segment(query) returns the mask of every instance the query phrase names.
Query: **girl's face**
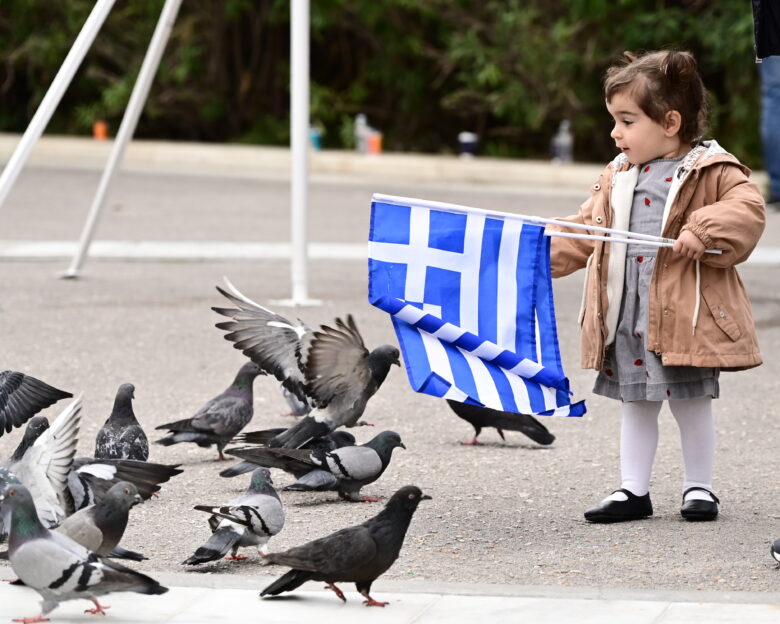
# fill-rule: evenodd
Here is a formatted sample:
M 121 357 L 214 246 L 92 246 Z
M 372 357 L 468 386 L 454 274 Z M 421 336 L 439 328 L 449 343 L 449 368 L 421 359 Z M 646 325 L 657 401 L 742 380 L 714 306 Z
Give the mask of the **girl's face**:
M 688 149 L 679 139 L 680 117 L 678 111 L 669 111 L 663 124 L 659 123 L 648 117 L 630 96 L 624 93 L 616 93 L 606 105 L 615 123 L 614 127 L 610 135 L 615 141 L 616 147 L 626 154 L 631 164 L 642 164 L 658 158 L 673 158 L 687 153 Z

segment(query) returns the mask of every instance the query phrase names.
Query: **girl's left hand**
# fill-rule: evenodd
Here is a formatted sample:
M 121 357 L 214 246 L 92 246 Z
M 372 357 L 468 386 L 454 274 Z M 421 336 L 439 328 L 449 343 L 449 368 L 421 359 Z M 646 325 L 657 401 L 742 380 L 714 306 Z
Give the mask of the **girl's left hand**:
M 672 248 L 674 252 L 688 257 L 697 260 L 701 258 L 705 251 L 705 246 L 699 238 L 691 232 L 685 229 L 674 243 Z

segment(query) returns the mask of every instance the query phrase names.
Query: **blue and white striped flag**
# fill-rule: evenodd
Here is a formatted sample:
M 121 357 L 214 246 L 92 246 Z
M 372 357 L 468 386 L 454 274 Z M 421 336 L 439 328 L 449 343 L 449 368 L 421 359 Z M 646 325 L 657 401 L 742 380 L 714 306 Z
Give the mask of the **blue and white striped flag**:
M 564 376 L 558 344 L 549 261 L 549 241 L 542 226 L 472 208 L 377 194 L 373 197 L 369 243 L 369 302 L 391 314 L 411 384 L 415 391 L 499 410 L 530 414 L 579 416 L 586 412 L 584 402 L 571 403 L 568 379 Z

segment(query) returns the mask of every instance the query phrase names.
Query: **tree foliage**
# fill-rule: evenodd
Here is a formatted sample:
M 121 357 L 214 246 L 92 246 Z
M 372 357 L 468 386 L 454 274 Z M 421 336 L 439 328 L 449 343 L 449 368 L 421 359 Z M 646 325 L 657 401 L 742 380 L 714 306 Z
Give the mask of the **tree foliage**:
M 459 130 L 478 132 L 483 154 L 547 158 L 550 139 L 561 119 L 570 119 L 576 138 L 575 153 L 578 160 L 604 161 L 614 153 L 601 87 L 604 71 L 625 50 L 688 49 L 695 53 L 713 100 L 712 130 L 721 143 L 750 165 L 760 166 L 758 73 L 755 66 L 751 8 L 744 0 L 644 0 L 388 0 L 376 1 L 326 0 L 311 2 L 311 118 L 325 130 L 325 147 L 350 147 L 354 114 L 365 112 L 371 124 L 383 131 L 386 150 L 454 152 Z M 190 0 L 184 2 L 138 127 L 137 137 L 281 144 L 289 141 L 289 0 Z M 94 4 L 92 0 L 1 0 L 0 9 L 0 131 L 23 132 Z M 49 133 L 87 133 L 95 119 L 104 118 L 117 129 L 164 0 L 118 0 L 49 126 Z

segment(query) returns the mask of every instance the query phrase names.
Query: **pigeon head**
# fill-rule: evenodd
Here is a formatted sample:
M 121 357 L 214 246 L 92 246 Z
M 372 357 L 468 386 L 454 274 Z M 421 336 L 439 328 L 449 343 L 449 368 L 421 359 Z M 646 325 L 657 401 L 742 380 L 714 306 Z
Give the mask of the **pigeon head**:
M 135 386 L 130 383 L 124 383 L 120 385 L 117 391 L 117 398 L 122 397 L 127 400 L 128 399 L 134 399 Z
M 386 457 L 388 461 L 393 449 L 399 447 L 406 449 L 399 434 L 393 431 L 388 430 L 380 433 L 364 445 L 375 449 L 382 459 Z
M 265 371 L 261 369 L 259 365 L 252 361 L 249 361 L 242 365 L 239 371 L 239 374 L 245 374 L 254 376 L 261 375 L 266 375 Z
M 138 504 L 143 502 L 143 499 L 139 493 L 137 488 L 133 483 L 126 481 L 120 481 L 112 486 L 106 494 L 104 500 L 109 500 L 119 509 L 126 511 Z
M 394 493 L 385 506 L 385 510 L 390 512 L 394 511 L 411 515 L 415 512 L 421 500 L 431 500 L 431 496 L 424 494 L 421 489 L 415 486 L 404 486 Z
M 268 492 L 274 490 L 270 470 L 265 467 L 259 467 L 254 470 L 251 475 L 249 490 L 253 492 Z
M 30 493 L 24 485 L 16 483 L 6 485 L 0 488 L 0 512 L 2 512 L 3 519 L 11 528 L 11 539 L 23 539 L 36 537 L 46 533 L 45 529 L 39 519 Z M 11 551 L 15 548 L 11 543 Z
M 12 456 L 10 461 L 15 462 L 21 460 L 25 453 L 34 443 L 49 427 L 49 423 L 47 418 L 43 416 L 35 416 L 29 420 L 22 440 Z
M 368 358 L 368 365 L 377 381 L 381 384 L 386 377 L 392 364 L 400 366 L 400 352 L 398 348 L 394 346 L 385 344 L 378 347 L 371 351 Z

